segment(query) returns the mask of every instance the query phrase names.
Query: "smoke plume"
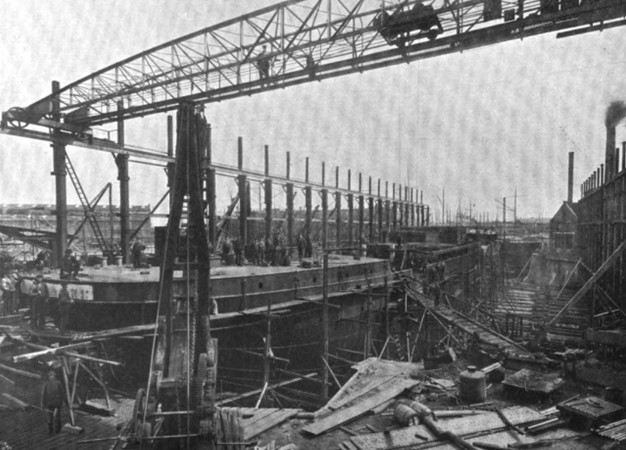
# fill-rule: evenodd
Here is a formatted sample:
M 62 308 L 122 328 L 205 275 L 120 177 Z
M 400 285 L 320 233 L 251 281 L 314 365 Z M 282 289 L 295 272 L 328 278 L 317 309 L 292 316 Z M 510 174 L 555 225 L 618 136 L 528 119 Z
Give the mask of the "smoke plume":
M 606 127 L 615 127 L 626 115 L 626 104 L 622 101 L 612 101 L 607 109 L 605 117 L 605 123 Z

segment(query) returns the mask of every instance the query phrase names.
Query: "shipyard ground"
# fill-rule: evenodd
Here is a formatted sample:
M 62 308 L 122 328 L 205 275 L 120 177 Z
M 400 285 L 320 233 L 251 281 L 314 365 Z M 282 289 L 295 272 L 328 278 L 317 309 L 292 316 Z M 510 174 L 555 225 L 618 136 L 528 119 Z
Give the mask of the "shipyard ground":
M 45 413 L 37 408 L 40 400 L 41 381 L 15 377 L 15 385 L 1 381 L 2 392 L 7 393 L 30 405 L 25 408 L 20 408 L 10 402 L 3 396 L 0 400 L 4 405 L 0 410 L 0 441 L 5 441 L 14 449 L 111 449 L 131 415 L 134 399 L 113 393 L 110 404 L 116 415 L 107 417 L 75 409 L 75 424 L 82 429 L 82 433 L 74 434 L 65 430 L 58 434 L 48 435 Z M 593 396 L 602 397 L 605 390 L 598 375 L 602 373 L 611 377 L 611 385 L 626 390 L 626 377 L 623 371 L 613 363 L 605 365 L 596 360 L 591 360 L 591 368 L 589 362 L 580 361 L 576 369 L 576 378 L 565 378 L 565 383 L 551 395 L 542 396 L 531 393 L 512 393 L 502 383 L 490 382 L 487 389 L 487 401 L 492 403 L 494 407 L 504 408 L 511 405 L 522 405 L 538 411 L 552 407 L 562 400 L 578 395 L 582 397 Z M 392 407 L 380 413 L 367 415 L 343 426 L 313 438 L 301 429 L 312 421 L 305 419 L 292 419 L 255 437 L 254 441 L 263 446 L 273 442 L 276 448 L 290 444 L 301 450 L 342 448 L 340 444 L 355 435 L 364 435 L 385 430 L 393 430 L 401 428 L 394 420 Z M 424 370 L 422 363 L 416 363 L 411 377 L 424 382 L 432 388 L 421 392 L 420 400 L 432 409 L 455 409 L 467 407 L 458 397 L 459 374 L 471 362 L 460 358 L 456 362 L 443 365 L 436 369 Z M 598 449 L 606 448 L 611 441 L 591 433 L 585 426 L 563 426 L 532 437 L 540 440 L 557 439 L 546 446 L 535 447 L 559 450 Z M 512 434 L 501 432 L 490 436 L 498 443 L 512 439 Z M 456 448 L 439 442 L 439 445 L 432 445 L 427 448 Z M 445 387 L 433 389 L 431 380 L 436 380 Z M 67 407 L 63 412 L 63 424 L 69 420 Z M 505 378 L 516 371 L 504 369 Z M 91 400 L 104 405 L 104 399 L 93 398 Z M 489 438 L 483 437 L 480 441 L 489 442 Z M 98 395 L 94 388 L 93 395 Z
M 366 435 L 377 431 L 392 430 L 401 428 L 393 418 L 393 407 L 381 413 L 368 415 L 348 424 L 342 429 L 336 429 L 313 439 L 301 431 L 311 421 L 299 419 L 294 419 L 263 434 L 260 438 L 261 443 L 275 442 L 277 449 L 292 442 L 298 450 L 306 450 L 340 448 L 341 443 L 356 435 Z M 566 399 L 579 395 L 583 397 L 592 396 L 602 397 L 605 388 L 600 385 L 576 379 L 568 378 L 558 391 L 548 396 L 540 396 L 510 393 L 502 383 L 489 383 L 487 391 L 487 401 L 492 403 L 493 407 L 502 408 L 514 405 L 522 405 L 538 411 L 547 409 Z M 424 380 L 433 379 L 450 381 L 450 388 L 425 394 L 422 402 L 432 409 L 448 409 L 463 408 L 467 405 L 458 399 L 457 390 L 460 372 L 470 363 L 466 360 L 459 360 L 434 370 L 419 370 L 416 377 Z M 532 437 L 538 440 L 555 440 L 548 445 L 535 447 L 561 450 L 601 449 L 611 442 L 607 439 L 591 434 L 587 428 L 567 426 L 547 431 Z M 593 378 L 601 368 L 588 370 L 582 362 L 577 369 L 578 378 Z M 432 443 L 429 447 L 416 446 L 416 448 L 456 449 L 454 445 L 438 444 Z M 503 443 L 501 433 L 494 433 L 495 443 Z M 622 379 L 619 387 L 626 390 L 626 379 Z M 505 376 L 512 374 L 516 371 L 504 370 Z M 479 440 L 489 442 L 488 438 L 483 437 Z M 507 440 L 516 441 L 509 435 Z

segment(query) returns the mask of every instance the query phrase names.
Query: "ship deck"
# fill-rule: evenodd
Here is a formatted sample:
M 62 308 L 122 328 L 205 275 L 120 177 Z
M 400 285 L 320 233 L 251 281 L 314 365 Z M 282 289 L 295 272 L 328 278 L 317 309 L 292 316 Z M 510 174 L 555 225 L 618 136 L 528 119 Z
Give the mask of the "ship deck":
M 153 267 L 137 269 L 132 269 L 125 266 L 106 266 L 102 267 L 84 267 L 78 275 L 78 279 L 71 283 L 82 282 L 95 284 L 102 283 L 155 283 L 159 281 L 159 267 Z M 277 275 L 311 270 L 301 266 L 300 261 L 295 261 L 287 266 L 264 266 L 245 264 L 241 266 L 233 265 L 225 265 L 217 260 L 211 260 L 211 278 L 215 279 L 236 278 L 252 276 Z M 380 259 L 365 257 L 358 259 L 348 255 L 329 255 L 329 268 L 375 263 L 380 261 Z M 59 279 L 57 270 L 43 275 L 45 279 L 55 280 Z M 313 264 L 312 268 L 321 267 Z M 315 260 L 310 261 L 315 264 Z

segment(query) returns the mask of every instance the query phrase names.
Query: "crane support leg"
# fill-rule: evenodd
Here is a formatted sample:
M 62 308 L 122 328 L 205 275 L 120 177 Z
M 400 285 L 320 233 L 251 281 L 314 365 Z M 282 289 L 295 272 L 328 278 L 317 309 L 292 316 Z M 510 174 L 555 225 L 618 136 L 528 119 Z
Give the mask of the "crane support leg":
M 53 260 L 59 267 L 67 245 L 67 202 L 65 161 L 66 157 L 66 146 L 53 138 L 52 149 L 53 147 L 53 174 L 55 178 L 56 202 L 56 232 L 53 250 Z M 60 104 L 56 96 L 52 103 L 52 115 L 54 119 L 60 118 Z M 59 81 L 52 81 L 52 88 L 53 93 L 57 92 L 60 88 Z M 55 130 L 52 136 L 60 134 L 59 130 Z

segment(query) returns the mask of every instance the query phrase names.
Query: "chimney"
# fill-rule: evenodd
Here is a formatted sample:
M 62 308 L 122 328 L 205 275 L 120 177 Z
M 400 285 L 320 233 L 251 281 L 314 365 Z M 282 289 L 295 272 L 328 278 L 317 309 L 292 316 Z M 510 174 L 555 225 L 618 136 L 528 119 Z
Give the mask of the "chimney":
M 606 126 L 606 152 L 605 165 L 606 171 L 604 179 L 607 181 L 613 178 L 613 172 L 615 165 L 615 159 L 616 137 L 616 126 L 609 122 Z
M 616 160 L 615 156 L 616 146 L 616 127 L 620 121 L 626 117 L 626 104 L 622 101 L 612 101 L 608 107 L 605 114 L 606 138 L 606 144 L 605 163 L 606 171 L 604 179 L 608 182 L 610 180 L 615 176 L 618 171 L 616 168 Z
M 568 191 L 567 202 L 572 204 L 573 200 L 573 193 L 574 159 L 574 152 L 569 152 L 568 176 Z

